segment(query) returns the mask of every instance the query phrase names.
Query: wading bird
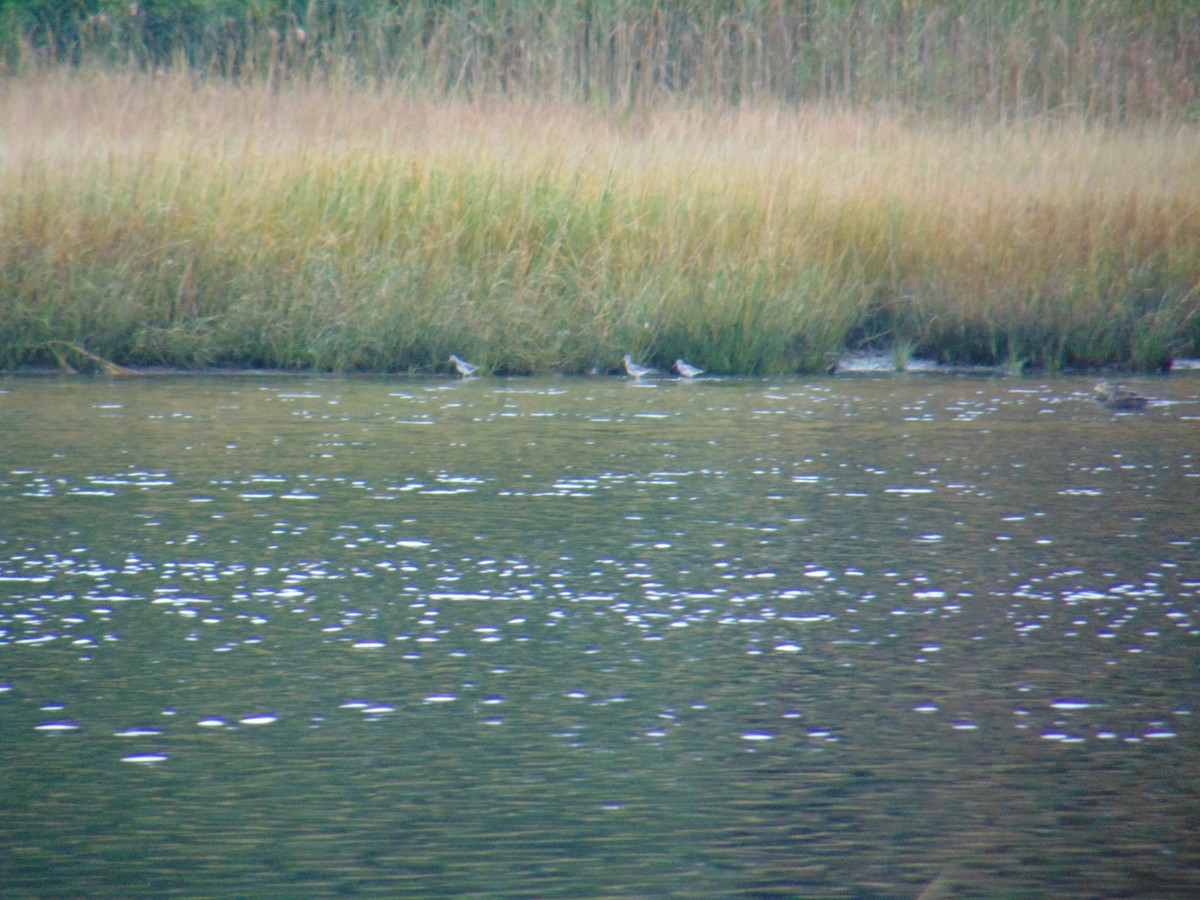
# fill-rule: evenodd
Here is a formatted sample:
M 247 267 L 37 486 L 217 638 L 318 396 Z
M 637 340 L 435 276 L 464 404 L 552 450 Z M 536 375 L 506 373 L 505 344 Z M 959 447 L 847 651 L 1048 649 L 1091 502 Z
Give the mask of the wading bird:
M 478 366 L 468 362 L 460 358 L 455 354 L 451 354 L 448 361 L 453 364 L 458 373 L 465 378 L 472 376 L 478 370 Z
M 644 376 L 655 372 L 655 369 L 642 366 L 634 362 L 630 354 L 624 355 L 624 366 L 627 373 L 635 380 L 639 380 Z
M 705 370 L 695 367 L 689 364 L 681 359 L 677 359 L 674 364 L 675 371 L 686 379 L 691 379 L 699 375 L 704 373 Z
M 1093 394 L 1095 400 L 1106 409 L 1113 411 L 1135 411 L 1142 410 L 1151 402 L 1149 398 L 1127 388 L 1105 381 L 1094 385 Z

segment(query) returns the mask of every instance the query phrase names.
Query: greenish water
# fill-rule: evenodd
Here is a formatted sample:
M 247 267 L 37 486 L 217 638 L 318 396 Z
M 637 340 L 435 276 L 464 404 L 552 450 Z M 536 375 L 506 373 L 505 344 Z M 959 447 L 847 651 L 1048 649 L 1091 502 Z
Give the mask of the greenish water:
M 1189 896 L 1200 892 L 1200 461 L 1200 380 L 1178 377 L 1142 385 L 1169 403 L 1114 417 L 1087 400 L 1088 382 L 923 378 L 629 383 L 616 378 L 429 381 L 259 376 L 114 380 L 0 379 L 0 879 L 6 896 L 307 896 L 341 894 L 477 896 Z

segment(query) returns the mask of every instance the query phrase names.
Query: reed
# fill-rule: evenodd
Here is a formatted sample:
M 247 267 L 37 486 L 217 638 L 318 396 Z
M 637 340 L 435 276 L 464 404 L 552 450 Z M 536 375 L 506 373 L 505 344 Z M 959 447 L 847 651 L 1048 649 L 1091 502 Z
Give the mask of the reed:
M 255 366 L 346 371 L 430 371 L 453 351 L 498 373 L 616 371 L 625 352 L 663 367 L 680 356 L 714 372 L 779 373 L 821 369 L 846 347 L 895 344 L 948 361 L 1062 367 L 1121 363 L 1148 368 L 1200 348 L 1200 165 L 1196 125 L 1096 126 L 1081 119 L 988 125 L 816 107 L 668 105 L 623 113 L 552 99 L 439 99 L 422 90 L 323 81 L 237 85 L 174 71 L 157 76 L 53 71 L 6 81 L 0 119 L 0 368 L 53 365 L 56 340 L 125 366 Z
M 985 0 L 829 0 L 806 2 L 735 0 L 704 4 L 666 0 L 544 0 L 516 5 L 483 0 L 311 0 L 72 0 L 12 0 L 0 6 L 0 64 L 13 73 L 47 64 L 136 66 L 147 72 L 182 66 L 205 76 L 268 84 L 315 78 L 412 85 L 445 97 L 542 96 L 623 110 L 659 105 L 666 98 L 706 103 L 803 104 L 932 109 L 995 121 L 1066 113 L 1110 122 L 1195 116 L 1200 69 L 1195 36 L 1200 32 L 1200 7 L 1192 0 Z

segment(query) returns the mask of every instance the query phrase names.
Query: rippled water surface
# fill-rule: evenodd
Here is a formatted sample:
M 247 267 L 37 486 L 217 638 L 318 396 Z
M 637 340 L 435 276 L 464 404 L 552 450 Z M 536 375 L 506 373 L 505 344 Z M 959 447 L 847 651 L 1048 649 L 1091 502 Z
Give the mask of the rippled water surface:
M 539 896 L 1194 896 L 1200 893 L 1200 380 L 1184 376 L 1142 385 L 1165 401 L 1135 415 L 1110 415 L 1086 398 L 1090 382 L 923 378 L 628 383 L 619 379 L 362 380 L 260 376 L 114 380 L 0 379 L 0 879 L 8 896 L 306 896 L 336 894 Z

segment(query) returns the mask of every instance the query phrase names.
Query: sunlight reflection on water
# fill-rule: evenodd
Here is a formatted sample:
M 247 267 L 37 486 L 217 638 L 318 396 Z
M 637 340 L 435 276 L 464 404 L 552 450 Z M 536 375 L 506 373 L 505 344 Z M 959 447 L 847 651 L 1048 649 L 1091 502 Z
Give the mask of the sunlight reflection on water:
M 522 872 L 555 860 L 564 823 L 585 843 L 603 839 L 578 806 L 624 816 L 631 840 L 622 857 L 564 875 L 575 893 L 661 893 L 685 872 L 710 891 L 802 889 L 822 894 L 911 893 L 963 856 L 1037 835 L 1050 815 L 1065 858 L 1089 860 L 1069 886 L 1132 885 L 1125 860 L 1185 856 L 1185 832 L 1129 827 L 1154 779 L 1169 779 L 1176 818 L 1196 800 L 1198 660 L 1196 465 L 1187 403 L 1118 421 L 1092 406 L 1080 384 L 960 380 L 649 383 L 631 392 L 617 379 L 427 383 L 318 379 L 280 389 L 268 377 L 136 383 L 15 381 L 0 402 L 14 429 L 4 450 L 0 498 L 8 522 L 0 540 L 0 721 L 17 777 L 66 780 L 76 805 L 60 840 L 40 850 L 46 861 L 71 852 L 73 835 L 97 832 L 107 800 L 76 773 L 123 761 L 225 787 L 286 784 L 313 797 L 308 814 L 276 808 L 284 841 L 343 813 L 364 845 L 423 797 L 487 808 L 483 822 L 447 811 L 419 852 L 390 851 L 382 870 L 353 868 L 346 885 L 394 888 L 405 865 L 444 885 L 521 884 Z M 514 830 L 530 838 L 508 862 L 472 868 L 465 847 L 493 846 Z M 18 808 L 0 835 L 20 843 L 50 811 L 43 802 Z M 1027 866 L 1017 888 L 1064 883 L 1051 859 Z M 360 791 L 389 799 L 382 819 L 353 814 Z M 1106 821 L 1070 819 L 1103 786 Z M 227 806 L 229 821 L 255 822 L 262 808 L 249 799 Z M 316 868 L 348 866 L 347 848 L 327 848 Z M 979 790 L 1010 799 L 1000 812 L 969 800 Z M 164 829 L 159 848 L 178 855 L 183 832 Z M 214 888 L 222 874 L 205 868 L 187 889 Z M 770 836 L 776 827 L 804 837 L 789 850 Z M 205 802 L 182 790 L 172 802 L 196 813 Z M 741 860 L 732 861 L 724 836 L 740 830 Z M 547 790 L 541 805 L 525 803 L 524 783 Z M 643 847 L 665 829 L 689 840 Z M 445 882 L 429 865 L 430 853 L 456 874 Z M 953 836 L 975 829 L 992 836 L 973 843 Z M 1155 876 L 1176 885 L 1176 861 Z M 1184 401 L 1195 384 L 1170 381 Z

